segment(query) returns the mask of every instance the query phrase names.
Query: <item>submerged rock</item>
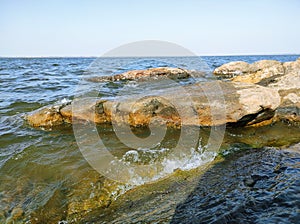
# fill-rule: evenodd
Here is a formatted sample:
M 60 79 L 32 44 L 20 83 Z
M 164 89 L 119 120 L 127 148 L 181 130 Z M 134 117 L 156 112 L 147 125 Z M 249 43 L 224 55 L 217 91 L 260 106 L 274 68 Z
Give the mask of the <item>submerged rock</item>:
M 95 209 L 81 219 L 79 223 L 204 223 L 296 223 L 299 218 L 297 207 L 300 197 L 299 190 L 299 143 L 297 145 L 279 150 L 274 148 L 262 148 L 254 149 L 245 145 L 239 147 L 239 150 L 215 161 L 210 165 L 187 171 L 178 170 L 172 175 L 157 182 L 141 186 L 122 195 L 107 208 Z
M 199 179 L 199 183 L 185 200 L 180 202 L 177 206 L 171 223 L 298 223 L 300 215 L 298 211 L 300 198 L 299 179 L 299 155 L 300 144 L 280 150 L 272 148 L 263 148 L 240 151 L 229 156 L 222 162 L 218 163 L 211 168 Z

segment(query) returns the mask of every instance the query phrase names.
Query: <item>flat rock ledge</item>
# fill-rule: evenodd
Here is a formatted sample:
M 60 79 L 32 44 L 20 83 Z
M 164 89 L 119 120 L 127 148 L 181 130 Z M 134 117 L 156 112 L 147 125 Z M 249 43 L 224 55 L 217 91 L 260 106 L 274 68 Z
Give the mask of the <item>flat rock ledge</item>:
M 65 104 L 46 106 L 30 113 L 25 116 L 28 123 L 35 127 L 40 127 L 49 128 L 67 123 L 80 122 L 94 122 L 97 124 L 112 123 L 112 121 L 117 124 L 128 124 L 135 127 L 144 126 L 148 126 L 150 122 L 157 125 L 166 124 L 173 127 L 179 127 L 183 125 L 217 126 L 225 124 L 232 127 L 269 125 L 274 122 L 282 121 L 297 125 L 300 125 L 300 59 L 293 62 L 279 63 L 281 62 L 264 60 L 250 64 L 238 62 L 233 62 L 223 65 L 215 70 L 214 74 L 227 79 L 203 83 L 198 83 L 183 87 L 180 91 L 170 88 L 165 90 L 163 95 L 143 97 L 139 99 L 133 99 L 133 97 L 123 98 L 112 100 L 106 100 L 92 97 L 76 99 L 69 103 Z M 130 78 L 140 77 L 137 72 L 133 71 L 134 75 Z M 236 74 L 228 81 L 228 74 Z M 145 70 L 145 74 L 150 70 Z M 235 63 L 237 66 L 235 70 Z
M 123 73 L 110 76 L 106 76 L 92 77 L 86 79 L 87 81 L 96 82 L 104 82 L 125 81 L 131 81 L 135 80 L 146 81 L 150 79 L 170 78 L 171 79 L 182 79 L 191 77 L 195 77 L 200 75 L 204 75 L 204 72 L 198 72 L 184 69 L 180 68 L 160 67 L 156 68 L 152 68 L 144 70 L 134 70 Z

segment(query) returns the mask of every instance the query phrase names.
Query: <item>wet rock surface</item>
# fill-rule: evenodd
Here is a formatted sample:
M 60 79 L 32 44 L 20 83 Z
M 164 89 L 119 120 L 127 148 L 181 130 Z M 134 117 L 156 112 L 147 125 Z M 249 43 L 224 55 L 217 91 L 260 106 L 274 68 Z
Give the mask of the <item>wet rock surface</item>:
M 297 144 L 283 149 L 267 148 L 258 148 L 254 149 L 246 146 L 225 156 L 223 160 L 218 161 L 200 170 L 194 170 L 187 172 L 179 171 L 171 177 L 154 184 L 145 185 L 136 190 L 129 191 L 120 197 L 108 207 L 94 210 L 83 218 L 80 223 L 204 223 L 296 223 L 299 218 L 299 201 L 300 189 L 299 174 L 300 145 Z
M 31 161 L 25 168 L 25 173 L 33 172 L 36 179 L 43 179 L 39 183 L 34 179 L 27 177 L 25 182 L 21 176 L 16 183 L 8 182 L 12 174 L 19 171 L 17 166 L 10 170 L 7 175 L 2 176 L 3 182 L 7 182 L 7 191 L 0 191 L 0 204 L 6 213 L 0 214 L 0 220 L 4 221 L 11 218 L 15 221 L 21 219 L 20 223 L 25 223 L 29 220 L 33 223 L 57 223 L 61 220 L 66 220 L 70 223 L 139 223 L 171 222 L 177 205 L 184 202 L 198 184 L 199 180 L 202 180 L 201 185 L 205 184 L 210 191 L 219 193 L 214 198 L 223 197 L 222 193 L 227 194 L 225 190 L 220 193 L 219 186 L 211 175 L 218 174 L 216 170 L 205 175 L 206 179 L 201 179 L 202 173 L 208 169 L 201 166 L 195 170 L 184 171 L 178 170 L 170 176 L 144 186 L 139 186 L 128 191 L 116 182 L 108 180 L 91 168 L 84 161 L 82 157 L 73 158 L 79 162 L 78 166 L 68 168 L 64 173 L 58 173 L 59 167 L 66 167 L 74 153 L 81 155 L 76 145 L 62 146 L 56 150 L 51 163 L 44 165 L 49 171 L 42 170 L 43 165 L 33 168 Z M 257 128 L 251 127 L 232 128 L 227 130 L 223 141 L 225 145 L 223 146 L 226 163 L 222 163 L 225 168 L 219 167 L 220 172 L 215 178 L 223 176 L 240 179 L 232 184 L 241 183 L 248 187 L 255 186 L 261 176 L 265 176 L 265 167 L 261 164 L 273 163 L 273 157 L 278 158 L 278 152 L 284 152 L 271 148 L 261 149 L 265 146 L 281 147 L 299 142 L 300 137 L 299 128 L 281 123 Z M 288 164 L 274 162 L 274 173 L 287 175 L 284 179 L 278 179 L 284 184 L 289 181 L 293 182 L 295 178 L 299 176 L 297 164 L 299 160 L 292 154 L 299 150 L 296 146 L 285 149 L 293 153 L 283 154 L 286 161 L 292 162 Z M 107 144 L 118 144 L 118 139 L 110 125 L 104 125 L 107 127 L 99 127 L 99 132 L 103 141 Z M 180 134 L 180 130 L 171 129 L 171 133 L 167 134 L 169 143 L 163 144 L 158 148 L 171 148 Z M 204 146 L 209 138 L 210 128 L 202 128 L 201 134 Z M 61 175 L 64 179 L 56 183 L 44 184 L 45 180 L 53 178 L 57 175 Z M 50 134 L 49 140 L 53 144 L 62 145 L 62 141 L 54 143 L 53 138 L 53 132 L 45 132 Z M 235 174 L 228 175 L 230 168 L 224 165 L 232 163 Z M 233 189 L 229 178 L 222 189 L 226 188 Z M 258 171 L 245 174 L 242 170 L 248 167 L 252 170 Z M 61 130 L 56 133 L 60 138 L 65 137 L 66 133 Z M 21 213 L 18 208 L 23 208 L 24 214 L 20 217 L 13 215 Z M 247 155 L 242 162 L 235 163 L 242 155 Z M 214 216 L 213 210 L 221 206 L 216 202 L 216 208 L 211 207 L 211 215 Z M 270 150 L 270 154 L 266 153 L 256 154 L 261 151 Z M 35 148 L 40 154 L 46 153 L 39 148 Z M 292 175 L 285 174 L 281 171 L 289 170 Z M 123 150 L 121 145 L 117 145 L 117 150 Z M 30 155 L 22 160 L 30 161 Z M 23 164 L 20 157 L 17 164 Z M 69 135 L 73 135 L 72 130 L 68 130 Z M 72 172 L 70 176 L 66 179 L 68 173 Z M 221 160 L 215 160 L 213 165 Z M 247 191 L 244 195 L 247 201 Z M 67 159 L 61 155 L 68 155 Z M 12 184 L 17 187 L 11 189 Z M 108 128 L 109 132 L 103 133 Z M 261 209 L 262 214 L 266 209 Z M 191 220 L 194 214 L 190 214 Z M 253 151 L 254 156 L 250 155 Z M 234 156 L 236 152 L 238 156 Z
M 62 116 L 59 111 L 60 111 L 60 106 L 46 106 L 26 116 L 26 120 L 27 120 L 29 124 L 35 127 L 50 127 L 60 125 L 64 123 L 64 120 Z
M 223 162 L 217 164 L 202 176 L 197 186 L 187 198 L 177 206 L 175 213 L 172 219 L 171 223 L 297 223 L 300 217 L 299 210 L 300 190 L 299 173 L 300 145 L 298 144 L 282 151 L 271 149 L 259 149 L 242 152 L 232 155 Z

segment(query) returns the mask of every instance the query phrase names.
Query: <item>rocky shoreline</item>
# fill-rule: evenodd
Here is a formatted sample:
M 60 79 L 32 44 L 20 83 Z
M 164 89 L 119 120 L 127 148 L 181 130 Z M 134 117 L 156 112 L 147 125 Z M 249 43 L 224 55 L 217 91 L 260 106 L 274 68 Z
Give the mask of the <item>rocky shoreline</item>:
M 210 82 L 191 84 L 178 89 L 167 88 L 164 93 L 157 96 L 146 96 L 136 100 L 129 97 L 120 99 L 110 100 L 95 98 L 91 97 L 76 99 L 68 103 L 46 106 L 28 114 L 24 117 L 31 126 L 49 128 L 67 123 L 89 121 L 99 124 L 115 122 L 117 124 L 129 124 L 136 127 L 149 125 L 154 120 L 158 125 L 163 124 L 174 127 L 185 125 L 216 126 L 220 125 L 237 126 L 260 126 L 282 121 L 300 125 L 300 58 L 295 61 L 283 63 L 271 60 L 263 60 L 250 64 L 240 61 L 227 63 L 215 69 L 213 73 L 219 80 Z M 145 81 L 149 78 L 165 77 L 175 79 L 185 79 L 194 75 L 192 71 L 175 68 L 156 68 L 145 70 L 138 70 L 108 77 L 96 77 L 88 81 L 105 82 L 111 82 L 121 80 L 141 80 Z M 191 111 L 186 113 L 180 111 Z

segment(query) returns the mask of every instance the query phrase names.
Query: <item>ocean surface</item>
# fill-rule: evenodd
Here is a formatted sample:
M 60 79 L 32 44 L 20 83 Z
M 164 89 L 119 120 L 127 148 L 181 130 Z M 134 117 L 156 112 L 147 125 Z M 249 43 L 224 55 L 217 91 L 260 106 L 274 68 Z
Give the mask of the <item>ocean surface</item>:
M 193 82 L 206 82 L 214 79 L 211 71 L 222 64 L 233 61 L 245 61 L 251 63 L 262 59 L 275 60 L 283 62 L 296 60 L 300 55 L 263 55 L 261 56 L 215 56 L 159 58 L 0 58 L 0 223 L 151 223 L 253 223 L 296 223 L 300 218 L 300 154 L 296 151 L 285 151 L 280 149 L 300 142 L 300 132 L 299 127 L 280 123 L 275 125 L 258 128 L 230 129 L 226 131 L 220 151 L 213 155 L 203 154 L 210 130 L 203 128 L 198 148 L 191 149 L 188 155 L 168 161 L 164 160 L 165 155 L 175 146 L 180 135 L 179 130 L 169 130 L 162 143 L 153 148 L 144 148 L 133 150 L 118 140 L 111 125 L 98 125 L 97 129 L 113 154 L 122 160 L 131 163 L 146 163 L 151 165 L 152 161 L 162 161 L 162 173 L 158 176 L 145 176 L 131 185 L 119 183 L 106 178 L 93 169 L 84 158 L 79 149 L 70 124 L 50 130 L 29 127 L 24 120 L 24 115 L 43 106 L 72 100 L 78 92 L 78 86 L 89 86 L 83 89 L 84 94 L 96 95 L 105 99 L 115 98 L 124 92 L 124 87 L 137 92 L 148 91 L 164 91 L 151 85 L 146 86 L 136 82 L 92 83 L 85 80 L 90 77 L 112 75 L 131 70 L 165 66 L 178 67 L 205 72 L 202 76 L 189 80 L 180 80 L 179 85 L 187 85 Z M 148 130 L 136 129 L 135 134 L 142 138 L 149 135 Z

